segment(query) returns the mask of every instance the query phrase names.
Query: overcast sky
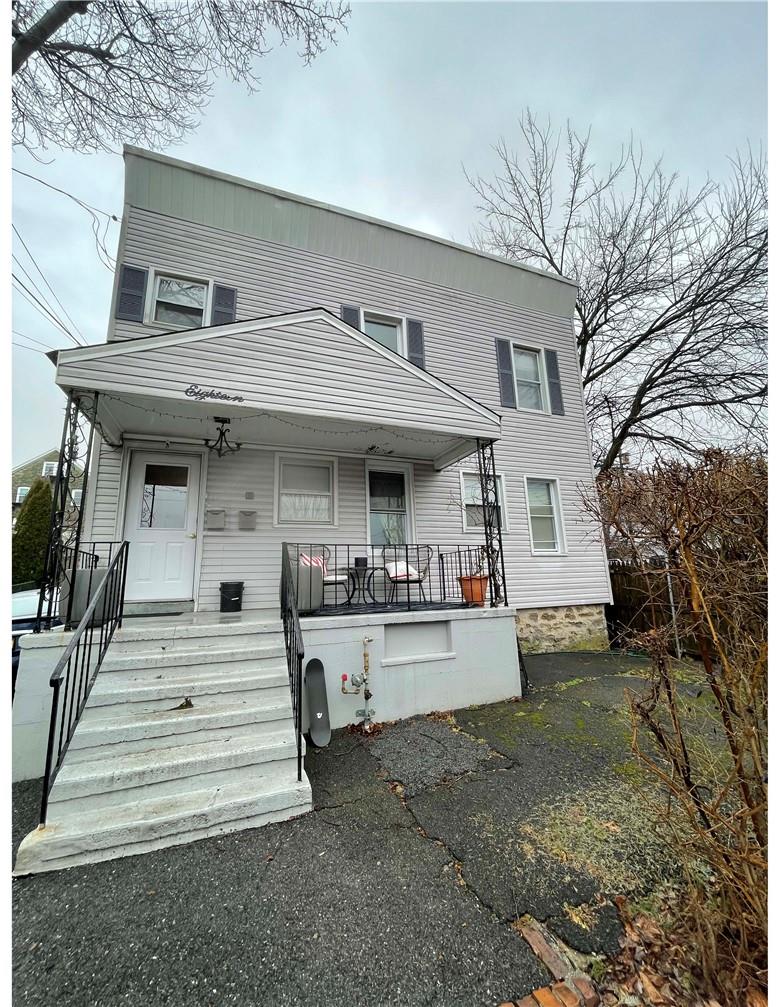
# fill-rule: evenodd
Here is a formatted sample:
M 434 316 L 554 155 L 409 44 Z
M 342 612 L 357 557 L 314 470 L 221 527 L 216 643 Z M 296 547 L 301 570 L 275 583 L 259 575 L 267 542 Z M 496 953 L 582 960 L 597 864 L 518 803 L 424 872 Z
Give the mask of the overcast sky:
M 578 128 L 592 126 L 593 152 L 607 162 L 631 130 L 651 157 L 665 156 L 666 165 L 694 183 L 727 174 L 727 157 L 748 142 L 766 145 L 766 5 L 759 3 L 399 3 L 355 4 L 347 35 L 306 69 L 290 47 L 262 60 L 262 90 L 251 96 L 239 85 L 221 81 L 197 131 L 167 154 L 466 243 L 477 218 L 472 194 L 461 170 L 488 175 L 496 163 L 489 147 L 501 137 L 515 137 L 517 117 L 525 105 L 561 124 L 569 117 Z M 112 276 L 97 255 L 88 216 L 68 198 L 14 173 L 14 223 L 78 330 L 92 343 L 105 340 Z M 42 354 L 14 347 L 13 457 L 15 465 L 60 443 L 63 397 L 53 384 L 53 366 Z M 15 155 L 15 166 L 120 217 L 124 168 L 120 154 L 78 155 L 51 150 L 42 165 L 23 152 Z M 20 297 L 14 297 L 14 329 L 53 348 L 70 344 Z M 16 238 L 13 252 L 43 286 Z M 106 244 L 115 254 L 119 226 L 111 223 Z

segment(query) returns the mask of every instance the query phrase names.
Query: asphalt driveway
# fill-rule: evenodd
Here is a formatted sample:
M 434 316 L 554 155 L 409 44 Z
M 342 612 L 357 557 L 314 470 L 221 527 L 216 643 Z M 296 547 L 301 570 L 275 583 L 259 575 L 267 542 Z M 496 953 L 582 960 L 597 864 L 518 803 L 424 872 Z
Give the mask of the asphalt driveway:
M 373 738 L 340 731 L 328 749 L 309 753 L 306 764 L 314 792 L 315 812 L 294 821 L 134 857 L 13 881 L 15 1005 L 245 1005 L 481 1005 L 521 997 L 551 979 L 517 930 L 516 921 L 532 916 L 577 952 L 604 955 L 617 949 L 620 930 L 612 896 L 645 893 L 674 870 L 663 846 L 650 834 L 635 787 L 639 771 L 631 755 L 624 691 L 642 688 L 643 660 L 612 655 L 546 655 L 527 660 L 533 691 L 528 699 L 388 725 Z M 35 823 L 37 784 L 15 787 L 14 842 Z

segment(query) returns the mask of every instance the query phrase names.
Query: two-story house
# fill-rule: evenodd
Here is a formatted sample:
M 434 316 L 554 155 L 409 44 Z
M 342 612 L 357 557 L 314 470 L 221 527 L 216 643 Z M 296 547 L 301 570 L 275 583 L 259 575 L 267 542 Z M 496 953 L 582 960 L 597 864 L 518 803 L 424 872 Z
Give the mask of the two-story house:
M 124 210 L 107 343 L 56 353 L 56 382 L 93 424 L 94 440 L 85 491 L 81 551 L 109 573 L 103 592 L 124 601 L 122 625 L 103 609 L 101 634 L 111 641 L 95 678 L 89 670 L 72 687 L 74 636 L 90 631 L 86 622 L 24 639 L 17 702 L 26 685 L 31 698 L 14 721 L 23 763 L 41 774 L 49 731 L 44 809 L 47 826 L 25 839 L 16 869 L 36 870 L 131 853 L 296 815 L 310 807 L 310 790 L 300 765 L 302 732 L 326 742 L 327 728 L 499 700 L 522 692 L 517 643 L 547 650 L 604 645 L 609 578 L 601 534 L 581 503 L 594 480 L 572 322 L 577 287 L 566 279 L 375 219 L 128 146 Z M 58 659 L 61 681 L 51 722 L 42 689 Z M 89 561 L 90 595 L 101 584 Z

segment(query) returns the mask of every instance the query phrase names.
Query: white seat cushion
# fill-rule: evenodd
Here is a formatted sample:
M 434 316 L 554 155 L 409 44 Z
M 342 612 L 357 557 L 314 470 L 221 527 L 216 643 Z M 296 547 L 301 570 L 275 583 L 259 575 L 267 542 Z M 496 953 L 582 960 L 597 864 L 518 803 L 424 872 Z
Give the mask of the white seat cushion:
M 385 565 L 385 569 L 388 577 L 394 581 L 400 580 L 405 581 L 420 580 L 420 574 L 414 567 L 404 561 L 390 562 Z

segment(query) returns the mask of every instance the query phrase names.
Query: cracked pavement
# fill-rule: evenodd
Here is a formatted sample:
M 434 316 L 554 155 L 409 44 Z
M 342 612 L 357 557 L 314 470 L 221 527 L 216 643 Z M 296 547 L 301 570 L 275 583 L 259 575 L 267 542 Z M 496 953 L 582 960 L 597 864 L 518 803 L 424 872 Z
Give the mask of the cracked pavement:
M 528 914 L 583 954 L 615 951 L 621 929 L 610 898 L 625 891 L 640 892 L 666 871 L 661 851 L 636 828 L 623 691 L 641 686 L 641 659 L 586 655 L 527 658 L 533 690 L 528 699 L 391 724 L 369 739 L 350 731 L 337 732 L 328 749 L 308 752 L 306 765 L 314 793 L 314 812 L 295 820 L 138 856 L 13 881 L 14 1003 L 42 1005 L 304 1005 L 491 1005 L 522 997 L 551 978 L 512 924 Z M 37 785 L 23 784 L 14 787 L 14 833 L 16 842 L 35 821 Z

